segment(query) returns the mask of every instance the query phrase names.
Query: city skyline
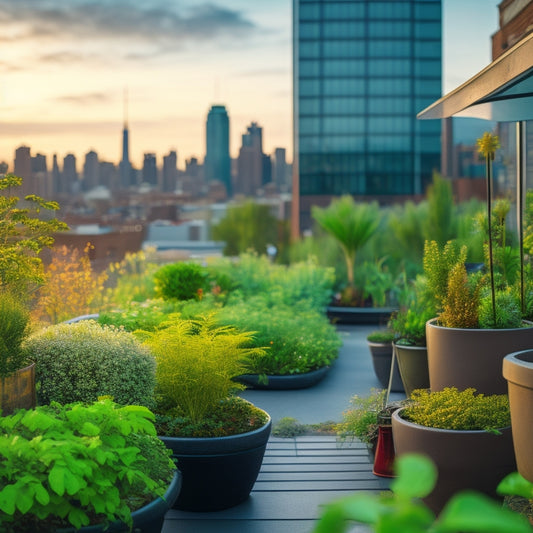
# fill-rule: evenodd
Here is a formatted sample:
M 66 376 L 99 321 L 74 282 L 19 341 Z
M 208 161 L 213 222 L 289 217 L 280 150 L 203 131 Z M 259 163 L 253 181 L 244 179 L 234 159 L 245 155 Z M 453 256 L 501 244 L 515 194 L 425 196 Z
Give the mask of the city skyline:
M 189 0 L 171 3 L 155 0 L 140 4 L 130 1 L 110 0 L 61 2 L 57 0 L 0 0 L 0 14 L 4 22 L 4 48 L 0 69 L 3 75 L 0 88 L 0 158 L 12 167 L 15 149 L 22 145 L 30 146 L 33 155 L 40 153 L 61 158 L 72 152 L 80 163 L 87 152 L 94 149 L 102 159 L 117 163 L 121 160 L 124 88 L 129 92 L 130 159 L 137 168 L 141 167 L 144 153 L 156 153 L 160 165 L 163 155 L 176 149 L 180 169 L 187 158 L 196 157 L 202 162 L 205 154 L 205 125 L 209 108 L 218 103 L 227 107 L 230 123 L 230 154 L 235 158 L 238 154 L 241 136 L 252 121 L 258 122 L 263 128 L 264 153 L 273 153 L 276 147 L 287 148 L 287 160 L 292 161 L 292 60 L 291 37 L 292 1 L 274 0 L 268 3 L 252 3 L 242 0 L 197 4 Z M 443 0 L 444 94 L 490 63 L 490 37 L 498 28 L 497 0 Z

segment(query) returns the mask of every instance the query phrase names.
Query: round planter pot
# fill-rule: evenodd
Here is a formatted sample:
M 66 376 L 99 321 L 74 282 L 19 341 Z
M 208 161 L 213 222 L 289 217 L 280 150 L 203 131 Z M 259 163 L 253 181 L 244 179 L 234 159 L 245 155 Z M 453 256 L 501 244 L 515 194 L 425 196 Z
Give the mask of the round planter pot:
M 392 343 L 378 343 L 367 341 L 372 358 L 372 361 L 375 374 L 383 388 L 388 388 L 390 376 L 391 364 L 393 352 L 393 347 Z M 403 392 L 404 389 L 399 369 L 397 360 L 395 360 L 392 378 L 391 391 L 394 392 Z
M 182 489 L 178 498 L 173 507 L 184 511 L 216 511 L 235 506 L 247 499 L 257 478 L 271 430 L 271 417 L 263 427 L 250 432 L 232 436 L 208 438 L 198 438 L 160 437 L 167 447 L 171 449 L 183 477 Z
M 427 351 L 427 347 L 400 345 L 394 344 L 400 374 L 406 396 L 409 398 L 414 389 L 425 389 L 429 388 L 429 377 Z
M 533 350 L 525 350 L 507 355 L 503 361 L 503 376 L 507 380 L 511 417 L 513 440 L 518 472 L 526 479 L 533 483 L 533 456 L 531 448 L 533 441 Z
M 60 528 L 56 533 L 72 533 L 76 532 L 83 533 L 123 533 L 132 531 L 136 533 L 158 533 L 162 531 L 166 512 L 169 510 L 178 497 L 182 483 L 182 474 L 177 470 L 163 498 L 159 497 L 153 501 L 137 510 L 132 512 L 133 528 L 131 529 L 125 524 L 119 521 L 106 525 L 95 525 L 83 527 L 78 530 L 71 528 Z
M 270 390 L 287 390 L 307 388 L 317 384 L 330 370 L 330 366 L 326 366 L 313 371 L 300 374 L 282 375 L 266 375 L 268 381 L 265 383 L 261 382 L 259 375 L 253 374 L 245 374 L 235 378 L 237 381 L 246 385 L 251 389 Z
M 482 492 L 497 499 L 495 490 L 499 482 L 508 474 L 516 470 L 511 431 L 511 427 L 503 428 L 500 435 L 482 431 L 467 431 L 436 429 L 415 424 L 402 418 L 403 408 L 392 414 L 392 428 L 396 456 L 411 453 L 424 454 L 434 461 L 438 470 L 438 477 L 436 486 L 432 493 L 423 500 L 435 513 L 439 513 L 445 504 L 453 494 L 461 490 L 469 489 Z
M 426 332 L 428 356 L 428 366 L 431 391 L 438 391 L 448 387 L 456 387 L 461 390 L 471 387 L 484 394 L 507 394 L 507 383 L 502 375 L 502 363 L 505 356 L 512 352 L 527 349 L 533 346 L 533 327 L 505 329 L 471 329 L 449 328 L 436 325 L 436 318 L 426 322 Z M 529 326 L 533 325 L 528 321 Z
M 0 408 L 3 415 L 7 415 L 12 414 L 15 410 L 20 408 L 31 409 L 36 406 L 35 369 L 35 363 L 32 363 L 26 367 L 18 370 L 13 374 L 4 378 L 0 378 Z

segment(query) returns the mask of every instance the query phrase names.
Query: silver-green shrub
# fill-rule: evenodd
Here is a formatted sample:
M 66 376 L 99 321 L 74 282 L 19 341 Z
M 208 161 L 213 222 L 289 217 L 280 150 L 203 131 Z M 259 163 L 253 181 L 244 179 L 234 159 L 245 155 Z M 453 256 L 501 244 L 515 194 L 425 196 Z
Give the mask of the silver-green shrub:
M 149 407 L 154 405 L 155 370 L 156 366 L 155 360 L 148 348 L 144 346 L 130 333 L 116 328 L 100 325 L 93 321 L 82 321 L 72 324 L 63 323 L 49 327 L 31 336 L 24 344 L 29 353 L 28 357 L 36 362 L 36 380 L 39 384 L 38 389 L 38 403 L 45 404 L 55 401 L 64 404 L 78 401 L 87 402 L 96 401 L 99 396 L 111 396 L 116 403 L 142 405 Z

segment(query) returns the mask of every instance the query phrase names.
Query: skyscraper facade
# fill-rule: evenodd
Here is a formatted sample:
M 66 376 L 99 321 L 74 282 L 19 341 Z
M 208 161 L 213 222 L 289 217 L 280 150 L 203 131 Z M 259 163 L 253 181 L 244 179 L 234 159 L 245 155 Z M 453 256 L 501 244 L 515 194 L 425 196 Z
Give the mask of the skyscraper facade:
M 157 170 L 156 157 L 155 153 L 145 153 L 144 156 L 142 174 L 142 180 L 144 184 L 148 184 L 154 188 L 158 186 L 158 179 Z
M 440 162 L 440 123 L 436 121 L 417 121 L 416 114 L 441 96 L 442 72 L 442 0 L 293 0 L 294 18 L 294 127 L 295 167 L 294 194 L 298 195 L 300 231 L 311 226 L 310 209 L 313 204 L 327 205 L 333 196 L 350 194 L 361 199 L 377 198 L 384 203 L 405 196 L 421 194 Z
M 177 187 L 177 179 L 178 175 L 177 164 L 177 152 L 173 150 L 163 157 L 162 184 L 162 192 L 174 192 Z
M 85 154 L 85 159 L 83 167 L 83 187 L 86 191 L 94 188 L 100 185 L 99 174 L 99 167 L 98 154 L 93 150 L 92 150 Z
M 204 164 L 205 179 L 208 185 L 210 181 L 217 180 L 223 183 L 229 197 L 232 193 L 231 172 L 231 166 L 229 144 L 229 118 L 225 106 L 221 105 L 213 105 L 208 113 L 206 127 L 206 153 Z
M 241 194 L 248 196 L 254 196 L 262 185 L 263 181 L 263 161 L 262 140 L 262 128 L 256 122 L 252 122 L 247 128 L 246 133 L 241 136 L 242 144 L 239 151 L 236 190 Z

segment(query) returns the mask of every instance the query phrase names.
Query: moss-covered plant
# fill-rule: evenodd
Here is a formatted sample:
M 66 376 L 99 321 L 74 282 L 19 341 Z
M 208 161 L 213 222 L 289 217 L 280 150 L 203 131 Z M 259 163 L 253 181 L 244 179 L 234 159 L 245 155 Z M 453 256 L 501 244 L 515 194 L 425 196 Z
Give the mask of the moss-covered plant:
M 29 333 L 29 328 L 30 318 L 29 311 L 21 301 L 6 291 L 0 291 L 0 379 L 8 377 L 18 370 L 24 367 L 28 361 L 27 355 L 22 348 L 22 344 L 25 338 Z
M 156 295 L 166 299 L 176 299 L 180 300 L 199 299 L 201 298 L 208 285 L 207 280 L 208 272 L 202 265 L 192 262 L 180 262 L 165 265 L 155 272 L 154 277 Z
M 452 387 L 439 391 L 431 392 L 420 389 L 413 392 L 411 396 L 412 403 L 402 411 L 402 416 L 411 422 L 428 427 L 452 430 L 483 430 L 493 432 L 510 425 L 510 419 L 509 404 L 507 395 L 492 395 L 476 394 L 475 389 L 471 388 L 460 391 L 456 388 Z
M 154 416 L 146 407 L 132 406 L 120 407 L 107 398 L 87 405 L 77 403 L 62 406 L 56 403 L 27 411 L 21 409 L 12 415 L 0 418 L 0 529 L 6 533 L 37 531 L 45 533 L 52 533 L 63 527 L 79 528 L 90 524 L 107 524 L 118 519 L 131 527 L 131 512 L 159 496 L 163 495 L 175 471 L 175 466 L 169 456 L 170 452 L 157 437 L 153 423 Z
M 248 371 L 248 361 L 252 355 L 260 356 L 264 351 L 259 348 L 249 347 L 252 334 L 237 331 L 234 327 L 216 325 L 212 316 L 197 320 L 182 320 L 176 321 L 154 332 L 144 332 L 140 331 L 135 334 L 151 349 L 157 360 L 156 385 L 157 412 L 162 416 L 162 430 L 167 430 L 172 424 L 174 436 L 195 436 L 217 423 L 211 420 L 205 423 L 221 407 L 221 402 L 239 403 L 240 399 L 232 399 L 234 393 L 245 388 L 242 384 L 235 382 L 234 378 Z M 247 411 L 244 432 L 263 426 L 266 420 L 258 415 L 256 408 Z M 234 429 L 220 424 L 212 436 L 219 436 L 222 429 L 232 434 Z M 248 402 L 235 408 L 243 410 Z M 228 403 L 221 410 L 227 413 Z M 176 431 L 177 426 L 182 427 L 184 431 Z M 184 435 L 186 425 L 191 429 Z M 176 420 L 175 424 L 169 418 Z
M 39 384 L 38 399 L 40 403 L 48 403 L 54 401 L 61 403 L 70 403 L 76 401 L 91 402 L 103 395 L 109 395 L 119 404 L 137 404 L 151 407 L 154 403 L 155 371 L 155 360 L 148 348 L 144 346 L 130 333 L 114 328 L 100 325 L 93 321 L 88 320 L 70 324 L 65 323 L 51 326 L 29 337 L 24 345 L 29 357 L 36 362 L 36 380 Z

